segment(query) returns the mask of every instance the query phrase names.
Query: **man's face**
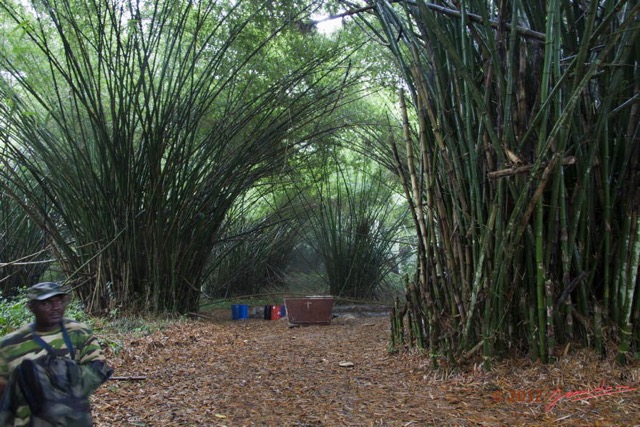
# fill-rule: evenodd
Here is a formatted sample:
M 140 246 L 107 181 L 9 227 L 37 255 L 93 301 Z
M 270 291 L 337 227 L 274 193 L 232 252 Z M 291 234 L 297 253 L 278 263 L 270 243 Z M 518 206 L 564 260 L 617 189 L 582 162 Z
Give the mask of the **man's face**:
M 39 301 L 32 301 L 30 304 L 30 308 L 35 317 L 35 321 L 37 329 L 43 331 L 51 330 L 57 327 L 63 319 L 66 306 L 68 299 L 68 295 L 57 295 L 45 300 Z

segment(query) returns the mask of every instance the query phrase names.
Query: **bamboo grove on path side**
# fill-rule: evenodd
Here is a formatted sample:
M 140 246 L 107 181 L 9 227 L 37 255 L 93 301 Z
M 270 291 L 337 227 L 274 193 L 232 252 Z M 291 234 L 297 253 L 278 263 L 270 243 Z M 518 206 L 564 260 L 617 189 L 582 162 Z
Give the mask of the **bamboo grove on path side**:
M 366 28 L 392 51 L 408 84 L 399 93 L 404 119 L 405 141 L 390 141 L 411 207 L 419 243 L 419 269 L 415 277 L 407 278 L 407 305 L 397 304 L 393 322 L 393 346 L 426 348 L 435 361 L 460 363 L 481 351 L 485 361 L 515 351 L 546 362 L 569 343 L 594 347 L 600 352 L 615 352 L 618 362 L 627 362 L 640 347 L 640 330 L 640 299 L 637 294 L 640 253 L 640 102 L 640 4 L 632 1 L 568 2 L 563 0 L 494 2 L 473 0 L 460 3 L 457 12 L 423 1 L 373 2 L 372 10 L 383 29 L 365 20 Z
M 389 48 L 404 79 L 400 94 L 404 136 L 387 141 L 410 206 L 418 242 L 417 273 L 406 281 L 407 304 L 397 306 L 392 329 L 393 346 L 427 349 L 435 362 L 460 363 L 481 352 L 486 362 L 514 351 L 547 361 L 570 342 L 614 354 L 624 363 L 640 349 L 640 297 L 637 293 L 640 257 L 640 4 L 632 0 L 465 1 L 442 5 L 418 0 L 372 0 L 351 15 L 368 35 Z M 305 39 L 285 30 L 308 18 L 312 5 L 283 4 L 271 9 L 270 2 L 123 2 L 75 2 L 68 0 L 20 2 L 0 0 L 6 49 L 1 50 L 2 188 L 46 237 L 42 243 L 90 310 L 108 312 L 120 304 L 156 313 L 197 311 L 210 259 L 233 204 L 255 184 L 279 175 L 295 151 L 349 124 L 331 114 L 360 97 L 358 74 L 349 72 L 355 46 L 335 44 L 308 46 Z
M 350 89 L 358 84 L 358 76 L 345 71 L 355 48 L 336 43 L 306 45 L 307 39 L 291 28 L 306 18 L 318 5 L 243 1 L 185 2 L 150 1 L 78 2 L 67 0 L 0 1 L 1 32 L 7 48 L 0 50 L 0 117 L 2 162 L 0 186 L 45 236 L 42 245 L 89 311 L 103 313 L 122 311 L 183 314 L 199 310 L 203 285 L 210 276 L 211 261 L 226 229 L 229 213 L 241 198 L 255 186 L 288 170 L 297 151 L 343 125 L 331 112 L 359 97 Z

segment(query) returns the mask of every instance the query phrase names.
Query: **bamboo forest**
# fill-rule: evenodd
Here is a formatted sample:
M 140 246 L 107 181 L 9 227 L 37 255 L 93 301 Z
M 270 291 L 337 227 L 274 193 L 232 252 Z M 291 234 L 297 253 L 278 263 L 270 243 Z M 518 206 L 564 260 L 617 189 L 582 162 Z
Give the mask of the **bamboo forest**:
M 88 314 L 110 318 L 146 313 L 156 316 L 186 316 L 213 302 L 267 295 L 326 294 L 348 303 L 387 304 L 390 352 L 419 351 L 436 367 L 480 360 L 485 369 L 510 354 L 545 363 L 574 348 L 589 348 L 624 365 L 640 359 L 640 83 L 640 3 L 633 0 L 307 0 L 175 0 L 0 0 L 0 287 L 4 299 L 18 298 L 25 287 L 44 279 L 65 282 Z

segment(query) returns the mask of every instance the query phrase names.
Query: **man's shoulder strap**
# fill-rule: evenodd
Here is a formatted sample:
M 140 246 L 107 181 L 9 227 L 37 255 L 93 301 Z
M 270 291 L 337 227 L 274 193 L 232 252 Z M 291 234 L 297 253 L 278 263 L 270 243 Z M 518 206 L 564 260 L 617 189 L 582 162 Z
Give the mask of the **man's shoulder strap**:
M 36 332 L 34 322 L 30 326 L 32 336 L 34 341 L 43 348 L 51 355 L 55 355 L 55 352 L 51 345 L 44 341 Z M 69 353 L 71 359 L 75 361 L 75 351 L 70 338 L 67 330 L 64 324 L 64 319 L 60 324 L 61 329 L 64 341 Z

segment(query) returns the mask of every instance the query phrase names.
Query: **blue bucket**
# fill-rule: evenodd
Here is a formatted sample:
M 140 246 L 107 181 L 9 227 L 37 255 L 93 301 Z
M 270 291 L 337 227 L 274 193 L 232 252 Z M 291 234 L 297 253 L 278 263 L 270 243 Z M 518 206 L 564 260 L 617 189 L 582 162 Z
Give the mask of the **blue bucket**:
M 232 320 L 236 320 L 240 319 L 240 305 L 236 304 L 232 304 L 231 307 Z
M 286 317 L 286 309 L 285 305 L 282 305 L 281 308 L 281 316 L 282 318 Z
M 239 305 L 238 312 L 238 318 L 241 319 L 248 319 L 248 305 L 247 305 L 241 304 L 243 305 Z

